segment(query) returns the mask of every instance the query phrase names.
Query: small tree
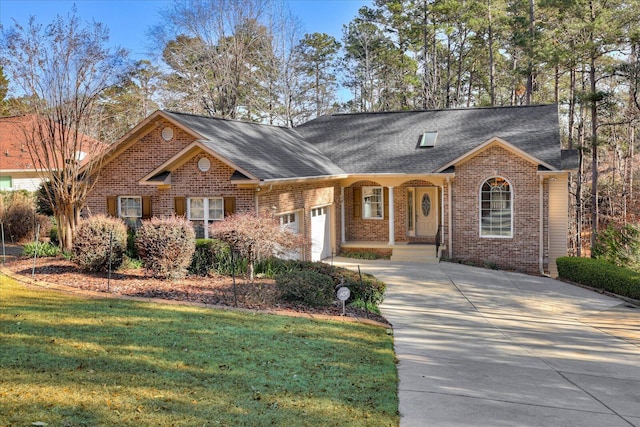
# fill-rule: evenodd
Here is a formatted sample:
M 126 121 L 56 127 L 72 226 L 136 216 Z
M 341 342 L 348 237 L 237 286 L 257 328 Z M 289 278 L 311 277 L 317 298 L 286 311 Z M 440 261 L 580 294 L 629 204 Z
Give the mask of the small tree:
M 32 16 L 25 26 L 16 22 L 12 27 L 0 28 L 0 65 L 13 83 L 8 87 L 29 100 L 24 111 L 28 114 L 23 131 L 25 145 L 29 152 L 34 167 L 42 179 L 48 181 L 49 188 L 44 193 L 49 199 L 58 227 L 61 246 L 69 251 L 72 247 L 73 234 L 80 219 L 80 214 L 93 181 L 84 178 L 93 175 L 99 166 L 100 155 L 107 146 L 87 136 L 99 134 L 100 123 L 96 122 L 99 95 L 116 81 L 126 64 L 127 52 L 123 49 L 108 48 L 108 29 L 102 24 L 95 22 L 85 24 L 80 20 L 74 7 L 67 17 L 57 16 L 48 26 L 41 26 Z
M 305 240 L 301 235 L 282 228 L 277 220 L 267 212 L 259 213 L 248 212 L 235 214 L 220 222 L 213 223 L 208 231 L 210 236 L 224 241 L 229 244 L 231 248 L 247 258 L 248 263 L 247 270 L 247 275 L 250 281 L 254 280 L 254 264 L 260 257 L 275 256 L 281 256 L 286 253 L 304 246 Z

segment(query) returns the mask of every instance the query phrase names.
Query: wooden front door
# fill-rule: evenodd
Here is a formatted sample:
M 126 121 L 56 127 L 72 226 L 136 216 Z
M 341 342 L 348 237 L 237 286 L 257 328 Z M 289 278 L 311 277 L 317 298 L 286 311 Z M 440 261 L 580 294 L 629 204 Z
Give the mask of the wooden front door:
M 424 187 L 422 188 L 416 188 L 415 208 L 416 216 L 416 237 L 434 237 L 437 233 L 439 225 L 439 212 L 438 187 Z

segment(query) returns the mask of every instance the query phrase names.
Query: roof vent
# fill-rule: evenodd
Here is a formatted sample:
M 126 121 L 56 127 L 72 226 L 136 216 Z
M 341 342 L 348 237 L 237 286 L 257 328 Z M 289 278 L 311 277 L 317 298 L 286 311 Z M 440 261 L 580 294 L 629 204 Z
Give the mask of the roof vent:
M 418 144 L 418 148 L 422 148 L 433 147 L 435 146 L 438 132 L 436 131 L 426 131 L 420 138 Z

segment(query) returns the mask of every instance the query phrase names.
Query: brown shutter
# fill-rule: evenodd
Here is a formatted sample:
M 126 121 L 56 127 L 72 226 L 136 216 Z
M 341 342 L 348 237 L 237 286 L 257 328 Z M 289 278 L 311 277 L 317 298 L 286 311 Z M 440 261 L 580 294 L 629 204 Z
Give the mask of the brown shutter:
M 236 212 L 236 198 L 234 197 L 224 197 L 224 217 L 226 217 L 232 215 Z
M 106 200 L 107 206 L 107 213 L 109 216 L 116 217 L 117 215 L 117 197 L 115 196 L 107 196 Z
M 383 191 L 384 213 L 384 219 L 387 220 L 389 219 L 389 208 L 390 210 L 389 203 L 389 188 L 387 187 L 383 187 Z
M 151 197 L 149 196 L 142 196 L 142 219 L 147 219 L 151 218 L 152 214 Z
M 361 188 L 354 188 L 353 191 L 353 217 L 357 219 L 361 218 L 362 216 L 362 192 Z
M 175 215 L 178 216 L 185 216 L 186 214 L 186 198 L 184 197 L 175 197 L 174 200 L 174 207 Z

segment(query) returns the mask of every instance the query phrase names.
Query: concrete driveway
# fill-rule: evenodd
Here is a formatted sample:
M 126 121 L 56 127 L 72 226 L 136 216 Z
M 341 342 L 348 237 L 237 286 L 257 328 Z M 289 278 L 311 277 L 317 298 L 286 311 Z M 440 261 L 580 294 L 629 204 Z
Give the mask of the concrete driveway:
M 382 307 L 383 314 L 394 325 L 395 347 L 398 361 L 401 426 L 640 426 L 640 308 L 631 308 L 623 301 L 551 279 L 476 268 L 450 263 L 424 264 L 353 260 L 341 258 L 335 264 L 372 273 L 388 284 L 387 296 Z

